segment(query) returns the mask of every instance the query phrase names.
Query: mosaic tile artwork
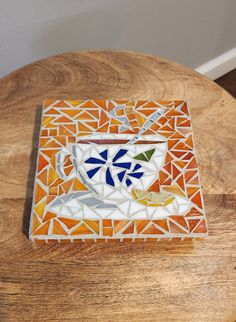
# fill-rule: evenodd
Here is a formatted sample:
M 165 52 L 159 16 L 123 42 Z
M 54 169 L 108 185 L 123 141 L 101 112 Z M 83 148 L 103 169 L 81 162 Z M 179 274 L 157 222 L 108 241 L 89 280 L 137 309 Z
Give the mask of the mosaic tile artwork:
M 207 235 L 207 229 L 196 158 L 189 110 L 185 101 L 152 101 L 140 100 L 136 101 L 116 100 L 46 100 L 43 107 L 38 156 L 30 229 L 30 238 L 35 241 L 70 240 L 68 241 L 106 239 L 149 239 L 203 237 Z

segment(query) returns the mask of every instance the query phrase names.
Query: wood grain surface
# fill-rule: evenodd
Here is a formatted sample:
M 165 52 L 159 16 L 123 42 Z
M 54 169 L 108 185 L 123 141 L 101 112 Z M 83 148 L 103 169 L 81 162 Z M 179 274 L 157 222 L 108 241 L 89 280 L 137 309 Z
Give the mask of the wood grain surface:
M 111 51 L 69 53 L 45 59 L 19 69 L 0 80 L 0 265 L 0 321 L 7 321 L 236 321 L 236 316 L 236 170 L 236 101 L 227 92 L 211 81 L 201 76 L 191 69 L 165 59 L 139 53 Z M 36 245 L 28 240 L 27 235 L 31 204 L 40 115 L 40 106 L 45 98 L 96 99 L 102 98 L 113 99 L 147 99 L 170 100 L 186 99 L 190 107 L 208 221 L 209 236 L 206 240 L 159 242 L 122 242 Z

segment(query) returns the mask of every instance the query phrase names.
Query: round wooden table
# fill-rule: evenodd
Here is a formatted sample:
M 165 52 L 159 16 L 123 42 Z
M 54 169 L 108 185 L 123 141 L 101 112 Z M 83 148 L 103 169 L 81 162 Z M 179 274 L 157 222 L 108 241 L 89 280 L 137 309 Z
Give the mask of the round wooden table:
M 48 58 L 23 67 L 0 80 L 0 192 L 0 256 L 1 298 L 0 315 L 4 321 L 68 321 L 206 321 L 234 321 L 236 317 L 236 238 L 235 234 L 236 220 L 236 168 L 235 164 L 236 154 L 236 101 L 228 93 L 211 81 L 198 74 L 193 70 L 168 60 L 139 53 L 119 51 L 91 51 L 65 54 Z M 39 128 L 41 104 L 45 98 L 93 99 L 97 98 L 118 99 L 147 99 L 170 100 L 186 99 L 190 107 L 208 222 L 209 236 L 206 240 L 185 241 L 139 242 L 124 242 L 36 245 L 27 239 L 27 234 L 31 204 Z

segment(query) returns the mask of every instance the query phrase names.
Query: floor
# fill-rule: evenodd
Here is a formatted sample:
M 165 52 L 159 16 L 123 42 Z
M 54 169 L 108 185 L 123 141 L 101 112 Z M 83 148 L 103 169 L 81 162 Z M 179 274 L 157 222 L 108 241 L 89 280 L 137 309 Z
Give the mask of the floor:
M 215 82 L 229 92 L 232 96 L 236 97 L 236 69 L 234 69 L 234 70 L 215 80 Z

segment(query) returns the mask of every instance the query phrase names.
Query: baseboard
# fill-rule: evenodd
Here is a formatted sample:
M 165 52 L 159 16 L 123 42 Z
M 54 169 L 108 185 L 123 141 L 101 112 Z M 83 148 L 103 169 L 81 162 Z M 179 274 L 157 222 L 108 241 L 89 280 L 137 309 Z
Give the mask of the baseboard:
M 211 60 L 203 65 L 196 68 L 196 71 L 200 73 L 213 80 L 214 80 L 220 77 L 236 68 L 236 47 L 215 58 Z

